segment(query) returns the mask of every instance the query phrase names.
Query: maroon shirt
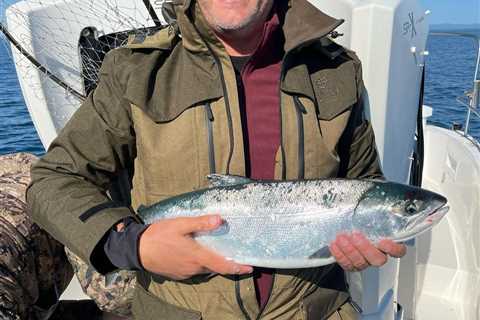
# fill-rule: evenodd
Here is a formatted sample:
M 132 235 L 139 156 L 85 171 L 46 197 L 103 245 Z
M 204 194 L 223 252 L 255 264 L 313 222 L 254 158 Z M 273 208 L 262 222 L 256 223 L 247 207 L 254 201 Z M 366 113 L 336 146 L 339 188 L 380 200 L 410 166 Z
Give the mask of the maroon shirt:
M 274 13 L 265 25 L 262 40 L 255 52 L 250 58 L 231 58 L 236 70 L 238 86 L 240 106 L 242 110 L 242 122 L 245 139 L 245 148 L 247 176 L 253 179 L 264 180 L 274 180 L 275 158 L 280 146 L 281 135 L 280 110 L 280 78 L 283 53 L 282 39 L 283 39 L 278 16 Z M 272 277 L 273 269 L 255 268 L 254 277 L 257 297 L 260 307 L 264 307 L 268 300 L 272 285 Z

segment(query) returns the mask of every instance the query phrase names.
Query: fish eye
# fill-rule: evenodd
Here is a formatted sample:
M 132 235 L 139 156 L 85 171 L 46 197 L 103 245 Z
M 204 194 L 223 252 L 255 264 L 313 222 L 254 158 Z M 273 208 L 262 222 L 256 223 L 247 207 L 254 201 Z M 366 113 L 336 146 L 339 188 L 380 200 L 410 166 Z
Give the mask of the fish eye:
M 418 209 L 417 205 L 413 202 L 408 202 L 410 203 L 407 203 L 405 207 L 405 211 L 410 214 L 415 214 L 418 210 Z

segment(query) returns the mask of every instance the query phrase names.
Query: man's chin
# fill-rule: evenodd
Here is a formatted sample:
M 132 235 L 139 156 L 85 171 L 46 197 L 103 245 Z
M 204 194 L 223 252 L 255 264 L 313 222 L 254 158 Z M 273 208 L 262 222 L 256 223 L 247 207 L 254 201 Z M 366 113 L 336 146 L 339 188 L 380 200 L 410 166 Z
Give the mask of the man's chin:
M 217 30 L 215 31 L 225 34 L 229 34 L 247 31 L 250 30 L 256 26 L 253 22 L 254 21 L 254 17 L 248 17 L 248 18 L 241 20 L 236 21 L 235 19 L 229 20 L 225 19 L 224 21 L 216 21 L 214 28 Z
M 251 19 L 247 19 L 249 20 L 245 20 L 239 21 L 238 22 L 232 21 L 218 22 L 215 27 L 218 31 L 230 33 L 230 32 L 234 32 L 241 31 L 250 27 Z

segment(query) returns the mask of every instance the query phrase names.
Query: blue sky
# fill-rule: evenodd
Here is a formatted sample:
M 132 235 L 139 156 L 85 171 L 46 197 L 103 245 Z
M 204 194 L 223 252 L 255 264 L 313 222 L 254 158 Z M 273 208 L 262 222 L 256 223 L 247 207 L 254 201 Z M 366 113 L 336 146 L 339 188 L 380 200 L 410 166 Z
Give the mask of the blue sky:
M 4 14 L 5 14 L 4 10 L 11 4 L 16 2 L 19 0 L 0 0 L 0 22 L 3 22 L 4 18 Z
M 465 24 L 480 23 L 480 0 L 419 0 L 426 8 L 431 10 L 432 14 L 429 21 L 433 24 L 444 23 Z

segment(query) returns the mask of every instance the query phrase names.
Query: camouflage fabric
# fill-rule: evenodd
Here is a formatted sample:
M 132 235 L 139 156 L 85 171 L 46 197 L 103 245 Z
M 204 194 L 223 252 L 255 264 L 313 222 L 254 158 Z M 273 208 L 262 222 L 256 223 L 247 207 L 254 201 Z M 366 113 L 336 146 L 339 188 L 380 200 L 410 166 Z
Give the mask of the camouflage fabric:
M 51 314 L 54 319 L 73 319 L 69 314 L 72 310 L 79 309 L 72 303 L 58 306 L 58 299 L 72 279 L 74 270 L 85 293 L 93 299 L 101 310 L 124 316 L 129 316 L 135 278 L 134 273 L 124 271 L 104 277 L 74 255 L 61 244 L 31 221 L 30 217 L 26 214 L 25 193 L 26 188 L 30 181 L 30 165 L 38 159 L 32 155 L 24 153 L 0 156 L 0 320 L 36 320 L 49 318 Z M 76 302 L 75 305 L 81 306 L 84 316 L 88 302 Z M 92 312 L 88 313 L 93 316 Z
M 104 276 L 95 271 L 94 269 L 83 261 L 76 255 L 66 248 L 67 257 L 72 265 L 82 288 L 86 295 L 94 299 L 100 309 L 106 311 L 123 316 L 131 316 L 131 307 L 136 281 L 135 272 L 121 271 Z
M 19 154 L 0 156 L 0 315 L 0 319 L 26 319 L 30 320 L 46 318 L 55 308 L 58 298 L 70 281 L 73 275 L 73 270 L 68 262 L 62 245 L 33 223 L 26 214 L 25 193 L 26 188 L 30 181 L 30 166 L 37 159 L 33 155 L 21 153 Z

